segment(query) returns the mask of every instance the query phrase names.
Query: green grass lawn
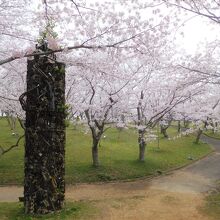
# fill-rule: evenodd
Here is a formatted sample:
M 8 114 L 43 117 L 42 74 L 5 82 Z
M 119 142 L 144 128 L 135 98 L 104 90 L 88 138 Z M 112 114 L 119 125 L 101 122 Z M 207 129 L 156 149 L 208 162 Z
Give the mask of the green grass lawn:
M 205 155 L 211 151 L 211 149 L 207 144 L 201 143 L 197 145 L 193 143 L 195 137 L 191 136 L 185 137 L 171 141 L 165 139 L 161 137 L 159 143 L 159 148 L 158 150 L 157 141 L 149 144 L 147 147 L 146 158 L 146 162 L 139 162 L 137 159 L 138 155 L 137 132 L 133 129 L 126 129 L 121 132 L 114 128 L 109 129 L 105 134 L 106 138 L 101 140 L 101 144 L 99 150 L 100 162 L 101 166 L 97 168 L 92 167 L 91 154 L 91 143 L 90 132 L 85 133 L 81 125 L 75 130 L 71 125 L 67 130 L 66 159 L 66 180 L 67 184 L 71 184 L 83 182 L 90 182 L 116 180 L 132 179 L 157 173 L 158 170 L 162 171 L 193 162 L 187 158 L 190 157 L 197 159 Z M 23 180 L 23 153 L 24 155 L 23 142 L 21 146 L 4 155 L 0 156 L 0 184 L 4 185 L 11 184 L 22 184 Z M 16 137 L 12 136 L 5 119 L 1 118 L 0 121 L 0 145 L 5 146 L 12 144 L 16 142 Z M 176 128 L 172 127 L 168 130 L 168 134 L 172 135 L 176 135 Z M 22 134 L 22 129 L 18 127 L 18 132 Z
M 15 202 L 12 202 L 8 203 L 0 203 L 0 219 L 3 220 L 39 220 L 37 219 L 46 220 L 79 220 L 84 219 L 82 220 L 91 219 L 96 215 L 97 211 L 96 207 L 91 203 L 93 202 L 67 202 L 64 209 L 62 211 L 52 214 L 35 216 L 25 215 L 24 212 L 23 204 L 21 203 Z

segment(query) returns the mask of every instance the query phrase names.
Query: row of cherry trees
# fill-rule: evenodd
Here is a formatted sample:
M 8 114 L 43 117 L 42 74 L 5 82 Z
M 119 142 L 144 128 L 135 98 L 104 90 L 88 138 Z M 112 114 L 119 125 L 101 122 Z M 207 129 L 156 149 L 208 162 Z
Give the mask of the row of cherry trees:
M 66 95 L 69 111 L 69 120 L 75 121 L 80 115 L 82 122 L 86 123 L 91 130 L 92 144 L 92 150 L 93 166 L 99 166 L 98 153 L 98 145 L 106 129 L 112 126 L 124 127 L 132 124 L 138 130 L 137 142 L 139 146 L 139 160 L 143 161 L 145 158 L 145 149 L 150 138 L 150 132 L 160 121 L 169 123 L 171 120 L 179 120 L 196 121 L 198 130 L 202 130 L 199 122 L 204 123 L 208 118 L 218 121 L 219 114 L 218 109 L 218 98 L 213 94 L 217 91 L 215 86 L 211 86 L 196 77 L 194 78 L 187 69 L 172 66 L 169 61 L 163 62 L 159 62 L 162 58 L 158 55 L 155 57 L 139 54 L 139 56 L 119 56 L 115 54 L 113 48 L 106 51 L 87 52 L 84 56 L 84 60 L 80 59 L 76 60 L 68 59 L 69 65 L 67 69 L 66 91 Z M 12 66 L 10 75 L 8 67 L 1 75 L 10 81 L 14 81 L 15 86 L 9 86 L 3 82 L 1 89 L 1 110 L 13 116 L 23 118 L 24 114 L 17 99 L 25 88 L 25 71 L 20 70 L 16 72 L 16 68 Z M 165 125 L 161 123 L 162 129 Z
M 218 64 L 215 58 L 218 53 L 218 41 L 207 46 L 205 55 L 199 55 L 183 58 L 181 62 L 175 59 L 175 51 L 169 40 L 171 36 L 170 32 L 178 22 L 170 20 L 176 12 L 173 8 L 197 13 L 212 20 L 214 19 L 200 11 L 207 8 L 202 2 L 199 8 L 189 2 L 184 5 L 174 2 L 167 1 L 146 3 L 136 1 L 126 5 L 123 0 L 118 4 L 114 2 L 93 3 L 69 1 L 54 1 L 50 0 L 34 5 L 28 4 L 22 5 L 5 1 L 1 5 L 3 15 L 10 8 L 10 15 L 13 16 L 25 12 L 25 16 L 18 16 L 15 20 L 7 16 L 7 23 L 2 24 L 1 44 L 5 50 L 1 55 L 3 63 L 7 63 L 1 67 L 1 95 L 0 100 L 1 110 L 12 115 L 20 118 L 24 116 L 17 98 L 25 89 L 26 60 L 21 57 L 30 57 L 33 50 L 33 42 L 37 37 L 37 31 L 41 26 L 38 41 L 47 40 L 49 47 L 54 51 L 64 51 L 58 58 L 67 63 L 67 84 L 66 95 L 72 121 L 80 114 L 85 119 L 91 131 L 93 143 L 92 147 L 93 165 L 98 166 L 98 144 L 105 130 L 113 124 L 125 126 L 125 121 L 135 123 L 138 131 L 138 140 L 140 152 L 139 159 L 143 161 L 146 144 L 146 132 L 154 127 L 161 120 L 166 121 L 172 111 L 176 118 L 181 120 L 184 116 L 191 120 L 204 122 L 212 116 L 218 121 L 218 115 L 212 113 L 218 104 L 218 98 L 213 97 L 207 84 L 218 84 L 218 76 L 217 72 Z M 28 18 L 37 21 L 29 23 L 28 31 L 24 28 Z M 213 100 L 207 104 L 206 100 L 211 95 Z M 149 12 L 149 16 L 143 16 L 142 11 Z M 199 110 L 194 109 L 200 105 Z M 10 58 L 4 59 L 5 55 Z M 69 18 L 74 15 L 74 19 Z M 93 22 L 95 18 L 98 22 Z M 3 44 L 7 45 L 6 49 Z

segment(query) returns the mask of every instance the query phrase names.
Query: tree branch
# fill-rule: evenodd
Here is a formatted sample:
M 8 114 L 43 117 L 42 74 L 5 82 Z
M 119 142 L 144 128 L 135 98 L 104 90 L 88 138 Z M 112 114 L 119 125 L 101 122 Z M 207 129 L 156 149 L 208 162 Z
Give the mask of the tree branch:
M 19 103 L 19 100 L 18 99 L 8 98 L 0 95 L 0 99 L 3 99 L 13 101 L 18 101 Z
M 196 8 L 194 4 L 195 9 L 194 10 L 192 5 L 191 8 L 188 8 L 183 6 L 179 4 L 171 3 L 166 0 L 163 0 L 163 1 L 172 6 L 174 6 L 185 10 L 198 15 L 208 18 L 217 23 L 220 24 L 220 16 L 218 16 L 208 10 L 207 7 L 206 7 L 203 5 L 204 8 L 209 14 L 204 13 L 199 10 L 197 6 L 196 5 Z
M 5 149 L 1 146 L 0 145 L 1 153 L 0 155 L 2 155 L 12 150 L 13 148 L 18 147 L 20 142 L 22 138 L 24 138 L 25 135 L 21 135 L 23 136 L 20 136 L 15 144 L 6 149 Z
M 100 45 L 85 45 L 84 46 L 85 42 L 79 45 L 66 47 L 67 48 L 60 48 L 55 50 L 51 50 L 42 52 L 33 53 L 29 53 L 19 56 L 12 56 L 3 60 L 0 60 L 0 65 L 2 65 L 18 59 L 25 58 L 33 57 L 34 56 L 49 55 L 55 53 L 67 51 L 81 49 L 98 49 L 115 48 L 129 48 L 127 47 L 120 47 L 117 45 L 122 44 L 133 39 L 147 31 L 149 31 L 150 30 L 145 30 L 130 37 L 119 41 L 112 44 Z M 157 24 L 155 27 L 151 28 L 152 29 L 158 26 Z

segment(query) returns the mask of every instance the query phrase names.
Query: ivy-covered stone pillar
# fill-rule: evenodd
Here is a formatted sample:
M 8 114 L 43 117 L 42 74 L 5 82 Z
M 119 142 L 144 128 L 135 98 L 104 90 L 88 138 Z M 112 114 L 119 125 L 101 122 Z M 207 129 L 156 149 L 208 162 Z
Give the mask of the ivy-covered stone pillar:
M 41 56 L 35 55 L 33 60 L 28 60 L 27 71 L 27 92 L 21 95 L 20 100 L 23 108 L 26 112 L 25 131 L 25 163 L 24 192 L 24 201 L 25 213 L 32 214 L 45 214 L 62 209 L 64 202 L 65 185 L 64 178 L 65 169 L 64 165 L 65 151 L 65 117 L 66 113 L 65 102 L 65 63 L 57 62 L 55 57 Z M 48 50 L 45 46 L 44 51 Z

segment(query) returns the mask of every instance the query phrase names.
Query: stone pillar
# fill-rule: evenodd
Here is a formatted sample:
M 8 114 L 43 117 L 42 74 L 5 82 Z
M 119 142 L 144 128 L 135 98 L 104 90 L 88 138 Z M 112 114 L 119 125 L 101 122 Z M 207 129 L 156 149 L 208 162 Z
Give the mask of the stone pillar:
M 65 155 L 65 117 L 66 113 L 65 98 L 65 66 L 64 64 L 46 56 L 35 56 L 33 60 L 28 60 L 27 71 L 27 92 L 21 95 L 20 100 L 23 108 L 26 112 L 25 131 L 25 157 L 24 198 L 25 213 L 30 214 L 45 214 L 62 209 L 64 203 L 65 183 L 64 179 L 65 167 L 64 163 Z

